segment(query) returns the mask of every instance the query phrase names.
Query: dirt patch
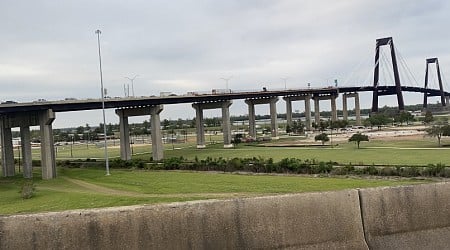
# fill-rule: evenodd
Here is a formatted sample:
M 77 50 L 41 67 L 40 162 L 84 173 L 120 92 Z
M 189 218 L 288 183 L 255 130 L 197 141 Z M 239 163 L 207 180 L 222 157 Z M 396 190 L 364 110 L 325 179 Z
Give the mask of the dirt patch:
M 38 187 L 42 190 L 47 190 L 67 192 L 88 193 L 93 193 L 106 195 L 121 196 L 129 197 L 146 198 L 172 198 L 191 197 L 214 198 L 221 198 L 244 197 L 250 197 L 261 196 L 261 194 L 251 193 L 189 193 L 167 194 L 145 194 L 137 192 L 114 189 L 101 186 L 81 180 L 64 177 L 60 177 L 65 180 L 75 185 L 79 188 L 62 188 Z M 269 194 L 263 194 L 266 195 L 271 195 Z

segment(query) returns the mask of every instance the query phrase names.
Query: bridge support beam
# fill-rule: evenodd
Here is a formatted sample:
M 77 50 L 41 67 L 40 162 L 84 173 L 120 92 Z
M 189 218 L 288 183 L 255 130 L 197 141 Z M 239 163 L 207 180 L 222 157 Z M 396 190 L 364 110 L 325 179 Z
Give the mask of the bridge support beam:
M 286 120 L 288 125 L 292 127 L 292 102 L 295 101 L 304 100 L 305 104 L 305 129 L 307 130 L 311 130 L 311 104 L 310 106 L 311 95 L 305 95 L 303 96 L 291 96 L 283 97 L 283 101 L 284 99 L 286 103 Z
M 132 158 L 130 143 L 130 137 L 129 128 L 128 117 L 137 116 L 143 116 L 150 115 L 151 130 L 152 144 L 152 156 L 153 160 L 159 160 L 163 159 L 163 148 L 160 127 L 160 119 L 159 114 L 163 109 L 163 105 L 155 105 L 155 106 L 135 108 L 116 109 L 115 113 L 119 116 L 120 136 L 120 154 L 122 160 L 131 160 Z
M 5 117 L 2 117 L 1 122 L 1 140 L 2 152 L 1 150 L 2 156 L 1 154 L 2 160 L 2 172 L 4 177 L 8 177 L 16 175 L 15 174 L 14 153 L 13 151 L 12 136 L 11 128 L 7 126 L 6 120 Z
M 131 160 L 131 154 L 130 141 L 129 128 L 128 117 L 125 112 L 126 112 L 126 109 L 118 109 L 114 112 L 119 116 L 119 123 L 120 143 L 120 156 L 122 160 Z
M 153 160 L 157 160 L 158 161 L 163 159 L 164 155 L 163 150 L 163 146 L 161 134 L 160 115 L 163 109 L 163 105 L 156 105 L 150 107 L 150 116 L 151 114 L 150 121 L 151 128 L 152 148 L 152 154 Z
M 335 95 L 331 95 L 331 120 L 334 121 L 332 122 L 337 121 L 337 112 L 336 101 L 336 97 Z
M 348 120 L 348 114 L 347 99 L 353 97 L 354 97 L 355 103 L 355 113 L 356 125 L 361 125 L 360 105 L 359 98 L 359 94 L 357 93 L 344 93 L 343 96 L 343 120 Z
M 270 101 L 270 108 L 271 126 L 271 135 L 272 139 L 279 139 L 278 134 L 278 125 L 277 118 L 276 103 L 278 100 L 278 98 L 272 98 Z
M 318 124 L 320 123 L 320 111 L 319 104 L 320 100 L 331 100 L 331 120 L 333 121 L 337 121 L 337 111 L 336 102 L 337 94 L 335 93 L 327 95 L 316 95 L 313 97 L 314 101 L 315 109 L 315 123 Z
M 29 126 L 21 126 L 20 128 L 21 142 L 21 148 L 23 160 L 23 174 L 24 178 L 32 178 L 32 154 L 31 147 L 30 130 Z
M 231 126 L 229 108 L 233 101 L 221 101 L 223 102 L 203 103 L 195 103 L 191 106 L 196 110 L 196 122 L 197 144 L 197 149 L 206 148 L 204 127 L 203 112 L 204 109 L 215 109 L 220 108 L 222 112 L 222 126 L 223 134 L 224 148 L 229 148 L 233 147 L 231 140 Z
M 40 113 L 39 117 L 41 140 L 41 157 L 42 179 L 51 179 L 56 178 L 56 166 L 55 157 L 54 142 L 53 137 L 52 124 L 55 118 L 55 113 L 51 110 L 47 110 Z
M 6 115 L 1 118 L 0 126 L 1 128 L 2 158 L 3 176 L 13 176 L 15 173 L 11 128 L 20 127 L 21 143 L 23 162 L 23 176 L 26 178 L 32 178 L 32 159 L 30 133 L 30 126 L 40 126 L 41 148 L 41 159 L 42 179 L 52 179 L 56 177 L 56 163 L 53 137 L 52 124 L 55 118 L 55 113 L 50 109 L 42 111 L 32 112 L 15 113 L 11 115 Z
M 248 110 L 249 126 L 249 136 L 254 139 L 256 139 L 256 127 L 255 108 L 255 104 L 250 100 L 245 100 L 245 102 L 248 106 Z
M 287 125 L 292 126 L 293 122 L 292 115 L 292 102 L 293 100 L 289 97 L 283 97 L 283 101 L 284 99 L 286 103 L 286 121 Z
M 306 97 L 305 95 L 305 126 L 306 130 L 311 130 L 312 128 L 311 109 L 311 105 L 310 103 L 311 99 L 311 95 L 307 95 Z
M 318 97 L 314 97 L 314 106 L 315 122 L 317 126 L 320 122 L 320 109 L 319 104 L 320 106 L 320 101 Z
M 278 139 L 278 125 L 277 121 L 276 102 L 278 101 L 278 97 L 269 97 L 271 98 L 253 99 L 246 99 L 245 102 L 248 105 L 249 109 L 249 136 L 253 138 L 256 138 L 256 125 L 255 116 L 254 105 L 265 104 L 269 104 L 270 106 L 271 128 L 271 135 L 272 139 Z
M 402 93 L 400 80 L 395 51 L 395 49 L 392 37 L 377 39 L 376 42 L 375 66 L 374 73 L 374 85 L 372 105 L 372 112 L 378 112 L 378 100 L 379 92 L 378 88 L 379 82 L 379 61 L 380 47 L 384 45 L 389 45 L 390 47 L 394 78 L 395 83 L 398 106 L 400 111 L 404 111 L 404 102 Z
M 442 81 L 439 64 L 438 58 L 429 58 L 427 59 L 426 60 L 426 65 L 425 80 L 425 84 L 424 88 L 425 88 L 424 94 L 423 109 L 425 110 L 427 109 L 427 105 L 428 93 L 427 94 L 428 86 L 429 66 L 429 64 L 435 63 L 436 67 L 437 74 L 439 86 L 441 102 L 441 105 L 444 107 L 448 104 L 443 87 Z

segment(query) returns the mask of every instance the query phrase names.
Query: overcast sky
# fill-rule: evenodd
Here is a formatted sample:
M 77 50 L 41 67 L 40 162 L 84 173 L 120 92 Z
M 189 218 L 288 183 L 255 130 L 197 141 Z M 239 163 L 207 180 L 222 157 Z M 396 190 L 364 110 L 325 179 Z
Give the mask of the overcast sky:
M 419 1 L 415 0 L 347 0 L 335 1 L 267 0 L 163 1 L 142 0 L 116 1 L 112 0 L 44 1 L 0 0 L 0 81 L 1 87 L 0 100 L 31 101 L 39 99 L 56 100 L 67 98 L 99 98 L 100 90 L 96 29 L 100 28 L 104 83 L 110 96 L 124 96 L 123 85 L 131 83 L 123 76 L 140 75 L 133 81 L 136 96 L 157 95 L 163 91 L 181 94 L 191 91 L 207 91 L 226 88 L 224 78 L 230 77 L 229 86 L 232 90 L 273 89 L 284 89 L 283 78 L 287 77 L 287 88 L 305 88 L 309 82 L 313 88 L 330 85 L 337 78 L 340 85 L 372 85 L 375 42 L 377 38 L 392 36 L 399 53 L 410 70 L 402 69 L 402 81 L 409 85 L 424 84 L 425 58 L 438 57 L 445 82 L 450 72 L 450 48 L 449 43 L 450 1 L 438 0 Z M 58 113 L 54 127 L 77 126 L 87 123 L 96 125 L 101 121 L 101 110 L 84 112 Z M 165 106 L 162 118 L 193 118 L 194 110 L 188 105 Z M 248 108 L 240 101 L 235 101 L 231 110 L 232 115 L 246 114 Z M 421 103 L 421 96 L 406 94 L 406 104 Z M 362 97 L 362 108 L 370 108 L 371 97 Z M 118 119 L 109 110 L 107 122 L 117 123 Z M 385 98 L 379 104 L 394 104 L 395 98 Z M 262 106 L 257 109 L 257 113 L 268 114 L 268 107 Z M 279 112 L 285 112 L 284 102 L 278 101 Z M 303 111 L 303 104 L 299 102 L 294 108 Z M 205 117 L 219 114 L 208 111 Z M 329 104 L 324 102 L 323 109 L 329 109 Z M 389 80 L 389 75 L 380 78 Z M 415 76 L 408 76 L 408 70 Z

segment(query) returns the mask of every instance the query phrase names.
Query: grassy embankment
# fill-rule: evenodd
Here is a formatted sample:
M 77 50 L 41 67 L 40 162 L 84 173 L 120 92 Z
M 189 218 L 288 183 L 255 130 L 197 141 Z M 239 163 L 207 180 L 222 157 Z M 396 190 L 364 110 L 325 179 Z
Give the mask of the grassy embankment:
M 38 167 L 35 171 L 34 183 L 36 188 L 35 196 L 30 199 L 22 199 L 19 193 L 23 179 L 18 175 L 12 178 L 0 177 L 0 214 L 8 214 L 27 213 L 47 211 L 58 211 L 71 209 L 92 208 L 139 204 L 146 204 L 218 198 L 247 197 L 265 195 L 306 192 L 335 190 L 420 183 L 425 181 L 411 180 L 398 180 L 350 178 L 319 178 L 296 176 L 258 175 L 242 175 L 226 173 L 192 172 L 113 170 L 111 176 L 105 176 L 105 169 L 66 169 L 58 168 L 58 179 L 45 181 L 40 179 Z
M 395 185 L 419 182 L 412 180 L 374 180 L 351 178 L 314 178 L 293 176 L 245 175 L 218 173 L 169 172 L 122 170 L 112 169 L 112 176 L 104 176 L 104 169 L 58 169 L 58 179 L 47 181 L 40 180 L 39 168 L 34 168 L 35 175 L 36 195 L 32 199 L 22 200 L 19 191 L 23 180 L 19 174 L 13 178 L 0 178 L 0 214 L 7 214 L 46 211 L 55 211 L 80 208 L 87 208 L 193 200 L 217 198 L 244 197 L 259 195 L 334 190 L 350 188 Z M 430 137 L 422 140 L 371 141 L 362 143 L 362 149 L 357 149 L 353 143 L 341 143 L 333 148 L 273 147 L 256 147 L 240 145 L 235 149 L 223 149 L 221 144 L 211 145 L 206 149 L 198 150 L 191 144 L 166 144 L 165 157 L 177 157 L 182 156 L 189 159 L 211 157 L 215 158 L 254 157 L 272 158 L 276 161 L 286 158 L 316 159 L 320 161 L 334 161 L 344 164 L 348 163 L 418 165 L 426 165 L 430 163 L 450 164 L 450 148 L 438 148 L 435 140 Z M 73 158 L 102 158 L 104 149 L 90 145 L 77 145 L 72 148 Z M 150 159 L 150 147 L 133 145 L 134 158 Z M 71 159 L 69 145 L 58 149 L 58 159 Z M 119 153 L 118 148 L 110 148 L 109 152 L 112 157 L 117 157 Z M 37 159 L 40 153 L 34 150 L 33 154 Z

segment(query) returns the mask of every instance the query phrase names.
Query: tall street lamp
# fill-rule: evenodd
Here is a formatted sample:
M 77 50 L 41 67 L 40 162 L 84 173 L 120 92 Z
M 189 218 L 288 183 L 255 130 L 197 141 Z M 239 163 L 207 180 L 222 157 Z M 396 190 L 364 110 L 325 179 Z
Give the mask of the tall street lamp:
M 134 80 L 140 75 L 135 75 L 135 76 L 131 78 L 126 76 L 123 77 L 126 78 L 131 81 L 132 90 L 132 94 L 133 98 L 135 96 L 134 87 Z
M 221 78 L 219 79 L 225 80 L 226 84 L 226 90 L 227 92 L 231 92 L 229 89 L 229 85 L 228 84 L 229 80 L 234 76 L 231 76 L 227 78 Z
M 97 35 L 98 44 L 99 64 L 100 77 L 101 89 L 101 96 L 102 106 L 103 118 L 104 134 L 104 138 L 105 148 L 104 146 L 105 151 L 104 156 L 105 154 L 105 159 L 106 175 L 110 175 L 109 167 L 109 163 L 107 145 L 107 135 L 106 124 L 105 111 L 104 92 L 102 72 L 101 54 L 100 43 L 100 37 L 101 31 L 99 30 L 94 31 Z
M 285 77 L 280 79 L 284 80 L 284 88 L 286 91 L 287 87 L 286 82 L 287 82 L 288 77 Z

